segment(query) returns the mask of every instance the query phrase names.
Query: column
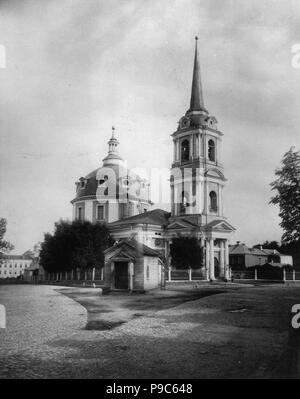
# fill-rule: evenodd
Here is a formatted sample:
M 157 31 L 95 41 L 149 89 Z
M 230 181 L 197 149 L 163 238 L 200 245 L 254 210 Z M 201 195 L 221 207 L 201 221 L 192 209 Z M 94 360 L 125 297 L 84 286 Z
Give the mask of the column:
M 92 271 L 92 281 L 96 280 L 95 279 L 95 268 L 93 268 Z
M 224 253 L 225 247 L 224 249 L 225 245 L 224 240 L 221 240 L 220 243 L 220 267 L 222 278 L 223 276 L 226 280 L 226 270 Z
M 203 238 L 200 238 L 199 240 L 199 244 L 201 257 L 199 261 L 199 269 L 201 269 L 204 265 L 205 267 L 205 258 L 204 260 L 205 255 L 204 242 Z
M 176 160 L 178 161 L 180 158 L 180 153 L 179 140 L 176 140 Z
M 230 279 L 229 261 L 229 244 L 228 240 L 225 240 L 225 279 L 228 280 Z
M 169 258 L 170 248 L 170 244 L 168 240 L 166 240 L 165 243 L 165 257 L 167 266 L 169 267 Z
M 176 162 L 176 142 L 177 141 L 173 140 L 173 162 Z
M 113 261 L 111 263 L 111 268 L 110 283 L 111 288 L 114 289 L 115 287 L 115 265 Z
M 131 292 L 133 289 L 133 282 L 134 270 L 134 266 L 133 262 L 130 262 L 129 265 L 129 288 Z
M 205 262 L 206 276 L 206 280 L 209 280 L 209 268 L 210 270 L 209 261 L 209 251 L 210 253 L 209 241 L 210 240 L 206 239 L 206 243 L 205 258 Z
M 214 267 L 214 239 L 212 238 L 210 238 L 209 247 L 209 279 L 211 280 L 215 280 Z
M 166 281 L 171 281 L 171 277 L 170 260 L 170 244 L 169 240 L 166 240 L 165 243 L 165 252 L 166 266 L 166 270 L 168 273 L 168 280 Z

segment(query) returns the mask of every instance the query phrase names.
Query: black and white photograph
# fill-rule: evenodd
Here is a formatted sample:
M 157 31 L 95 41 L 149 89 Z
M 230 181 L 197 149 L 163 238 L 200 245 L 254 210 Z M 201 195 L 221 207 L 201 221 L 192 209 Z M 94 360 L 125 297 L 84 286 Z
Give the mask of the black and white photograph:
M 161 393 L 189 397 L 195 393 L 197 380 L 234 379 L 300 379 L 300 0 L 0 0 L 0 380 L 98 380 L 104 394 L 110 396 L 147 397 Z

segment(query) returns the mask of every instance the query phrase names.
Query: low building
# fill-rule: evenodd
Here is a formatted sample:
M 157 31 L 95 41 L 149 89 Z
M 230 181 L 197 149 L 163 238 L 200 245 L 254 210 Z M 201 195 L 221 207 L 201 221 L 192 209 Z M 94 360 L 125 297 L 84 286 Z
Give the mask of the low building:
M 115 243 L 115 245 L 105 251 L 105 262 L 104 277 L 106 284 L 110 289 L 117 290 L 144 291 L 158 287 L 162 283 L 163 277 L 163 266 L 158 252 L 144 244 L 138 242 L 132 238 L 121 240 Z
M 0 277 L 1 279 L 10 278 L 14 278 L 23 277 L 25 270 L 31 266 L 32 262 L 33 261 L 31 257 L 25 254 L 21 255 L 8 255 L 2 254 L 0 261 Z
M 293 266 L 293 257 L 290 255 L 283 254 L 278 251 L 274 249 L 263 249 L 263 250 L 268 256 L 268 262 L 271 264 L 275 264 L 273 263 L 279 264 L 282 266 Z
M 282 254 L 278 251 L 273 249 L 258 248 L 256 247 L 250 248 L 246 245 L 238 241 L 235 245 L 230 245 L 229 250 L 229 264 L 232 270 L 242 270 L 253 267 L 258 266 L 264 266 L 266 265 L 283 268 L 281 267 L 293 267 L 293 259 L 291 255 Z
M 32 262 L 32 263 L 29 267 L 25 269 L 23 279 L 24 277 L 24 281 L 41 281 L 45 280 L 45 272 L 43 266 L 40 265 L 37 260 L 36 260 Z

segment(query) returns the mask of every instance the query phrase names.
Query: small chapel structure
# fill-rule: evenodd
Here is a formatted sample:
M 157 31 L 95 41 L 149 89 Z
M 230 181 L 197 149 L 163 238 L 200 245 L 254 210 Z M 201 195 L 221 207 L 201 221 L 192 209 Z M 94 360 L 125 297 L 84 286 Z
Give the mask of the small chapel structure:
M 223 134 L 218 127 L 216 117 L 210 114 L 204 104 L 196 37 L 190 106 L 180 119 L 176 131 L 171 135 L 173 143 L 173 161 L 171 167 L 170 185 L 171 191 L 171 206 L 170 213 L 160 209 L 150 209 L 153 205 L 150 199 L 149 182 L 130 171 L 118 152 L 118 142 L 113 128 L 112 136 L 108 143 L 108 154 L 103 160 L 102 166 L 76 182 L 76 196 L 73 200 L 73 218 L 95 222 L 105 222 L 116 241 L 115 245 L 105 251 L 105 266 L 104 275 L 105 285 L 111 289 L 137 291 L 160 287 L 166 269 L 172 267 L 170 256 L 170 244 L 173 238 L 179 236 L 196 237 L 204 255 L 203 259 L 198 260 L 203 279 L 210 281 L 217 279 L 229 279 L 229 240 L 235 229 L 227 220 L 223 213 L 223 189 L 226 182 L 221 157 L 221 145 Z

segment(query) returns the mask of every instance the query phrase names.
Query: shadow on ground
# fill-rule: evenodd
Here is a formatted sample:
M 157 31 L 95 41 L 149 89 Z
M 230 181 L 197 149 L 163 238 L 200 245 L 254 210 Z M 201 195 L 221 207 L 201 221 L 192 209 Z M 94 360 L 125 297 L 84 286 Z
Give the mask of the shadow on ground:
M 113 293 L 107 296 L 99 296 L 99 294 L 93 294 L 92 288 L 89 293 L 85 292 L 81 293 L 79 289 L 61 289 L 57 291 L 71 298 L 79 303 L 86 308 L 88 315 L 87 323 L 85 328 L 88 330 L 94 330 L 101 331 L 110 330 L 138 317 L 147 317 L 158 311 L 172 308 L 187 302 L 197 300 L 209 296 L 223 293 L 226 291 L 219 289 L 186 290 L 170 291 L 166 291 L 156 290 L 146 294 L 127 294 Z

